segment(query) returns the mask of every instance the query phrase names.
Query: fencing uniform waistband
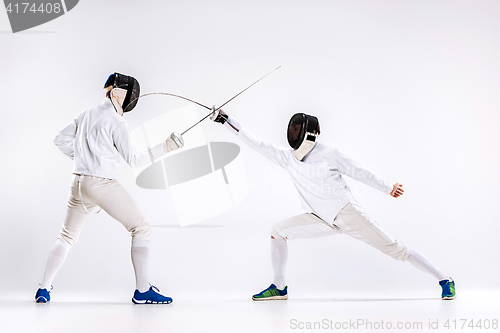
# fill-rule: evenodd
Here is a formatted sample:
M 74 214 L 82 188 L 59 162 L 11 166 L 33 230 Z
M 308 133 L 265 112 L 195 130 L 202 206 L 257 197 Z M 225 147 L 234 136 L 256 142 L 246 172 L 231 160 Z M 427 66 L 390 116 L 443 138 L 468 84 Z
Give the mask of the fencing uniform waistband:
M 83 174 L 77 173 L 73 173 L 73 175 L 80 176 L 82 176 L 96 178 L 109 180 L 113 180 L 115 179 L 104 177 L 96 176 Z

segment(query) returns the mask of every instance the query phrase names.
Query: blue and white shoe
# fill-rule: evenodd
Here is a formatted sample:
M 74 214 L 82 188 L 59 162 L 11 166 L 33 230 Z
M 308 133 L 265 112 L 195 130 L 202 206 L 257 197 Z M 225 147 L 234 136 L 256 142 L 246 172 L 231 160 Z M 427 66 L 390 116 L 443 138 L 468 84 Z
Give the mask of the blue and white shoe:
M 259 293 L 252 296 L 253 301 L 274 300 L 288 300 L 287 287 L 286 285 L 285 288 L 281 290 L 277 288 L 274 284 L 271 284 L 268 288 Z
M 35 301 L 38 303 L 46 303 L 50 301 L 50 291 L 46 290 L 48 289 L 43 289 L 39 288 L 36 293 L 35 297 Z
M 131 301 L 135 304 L 168 304 L 172 302 L 173 300 L 172 298 L 164 296 L 160 294 L 159 293 L 159 289 L 154 286 L 151 285 L 149 290 L 143 293 L 139 292 L 139 290 L 135 290 L 134 295 Z
M 450 277 L 451 278 L 439 281 L 439 283 L 442 288 L 442 299 L 445 300 L 451 300 L 455 298 L 456 297 L 455 284 L 454 280 Z

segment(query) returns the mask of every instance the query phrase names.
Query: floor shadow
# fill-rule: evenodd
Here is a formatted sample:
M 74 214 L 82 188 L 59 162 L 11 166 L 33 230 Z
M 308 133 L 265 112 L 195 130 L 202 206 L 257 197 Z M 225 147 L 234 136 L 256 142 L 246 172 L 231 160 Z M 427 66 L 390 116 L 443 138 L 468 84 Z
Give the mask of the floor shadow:
M 442 300 L 439 298 L 433 298 L 429 297 L 427 298 L 321 298 L 315 299 L 311 298 L 303 299 L 290 299 L 291 301 L 296 302 L 385 302 L 408 301 L 421 301 L 438 300 Z

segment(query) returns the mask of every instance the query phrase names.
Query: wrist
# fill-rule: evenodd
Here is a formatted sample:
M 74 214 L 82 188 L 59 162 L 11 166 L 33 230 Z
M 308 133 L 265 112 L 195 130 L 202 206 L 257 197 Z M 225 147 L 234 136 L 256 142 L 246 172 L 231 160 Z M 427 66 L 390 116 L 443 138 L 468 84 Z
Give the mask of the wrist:
M 225 125 L 225 126 L 229 128 L 233 131 L 237 133 L 239 132 L 242 127 L 242 125 L 234 118 L 230 116 L 227 116 L 227 121 Z

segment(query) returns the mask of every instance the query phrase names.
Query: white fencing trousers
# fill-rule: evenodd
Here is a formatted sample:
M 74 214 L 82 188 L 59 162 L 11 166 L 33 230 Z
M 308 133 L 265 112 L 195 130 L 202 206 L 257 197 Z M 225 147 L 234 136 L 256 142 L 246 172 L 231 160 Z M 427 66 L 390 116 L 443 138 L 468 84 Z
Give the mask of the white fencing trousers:
M 143 238 L 149 240 L 150 234 L 150 226 L 140 211 L 134 200 L 124 188 L 120 185 L 116 179 L 112 180 L 98 177 L 88 176 L 84 176 L 73 174 L 71 182 L 70 194 L 67 206 L 67 213 L 59 238 L 72 246 L 78 239 L 84 223 L 90 211 L 98 206 L 112 217 L 121 223 L 130 232 L 132 237 Z
M 332 224 L 328 223 L 311 213 L 306 213 L 292 217 L 274 224 L 270 231 L 271 235 L 275 238 L 281 238 L 287 240 L 302 238 L 313 238 L 339 234 L 346 234 L 375 248 L 397 260 L 405 261 L 408 257 L 410 252 L 408 247 L 404 244 L 392 238 L 381 229 L 376 222 L 368 217 L 356 203 L 349 203 L 341 210 L 335 218 Z

